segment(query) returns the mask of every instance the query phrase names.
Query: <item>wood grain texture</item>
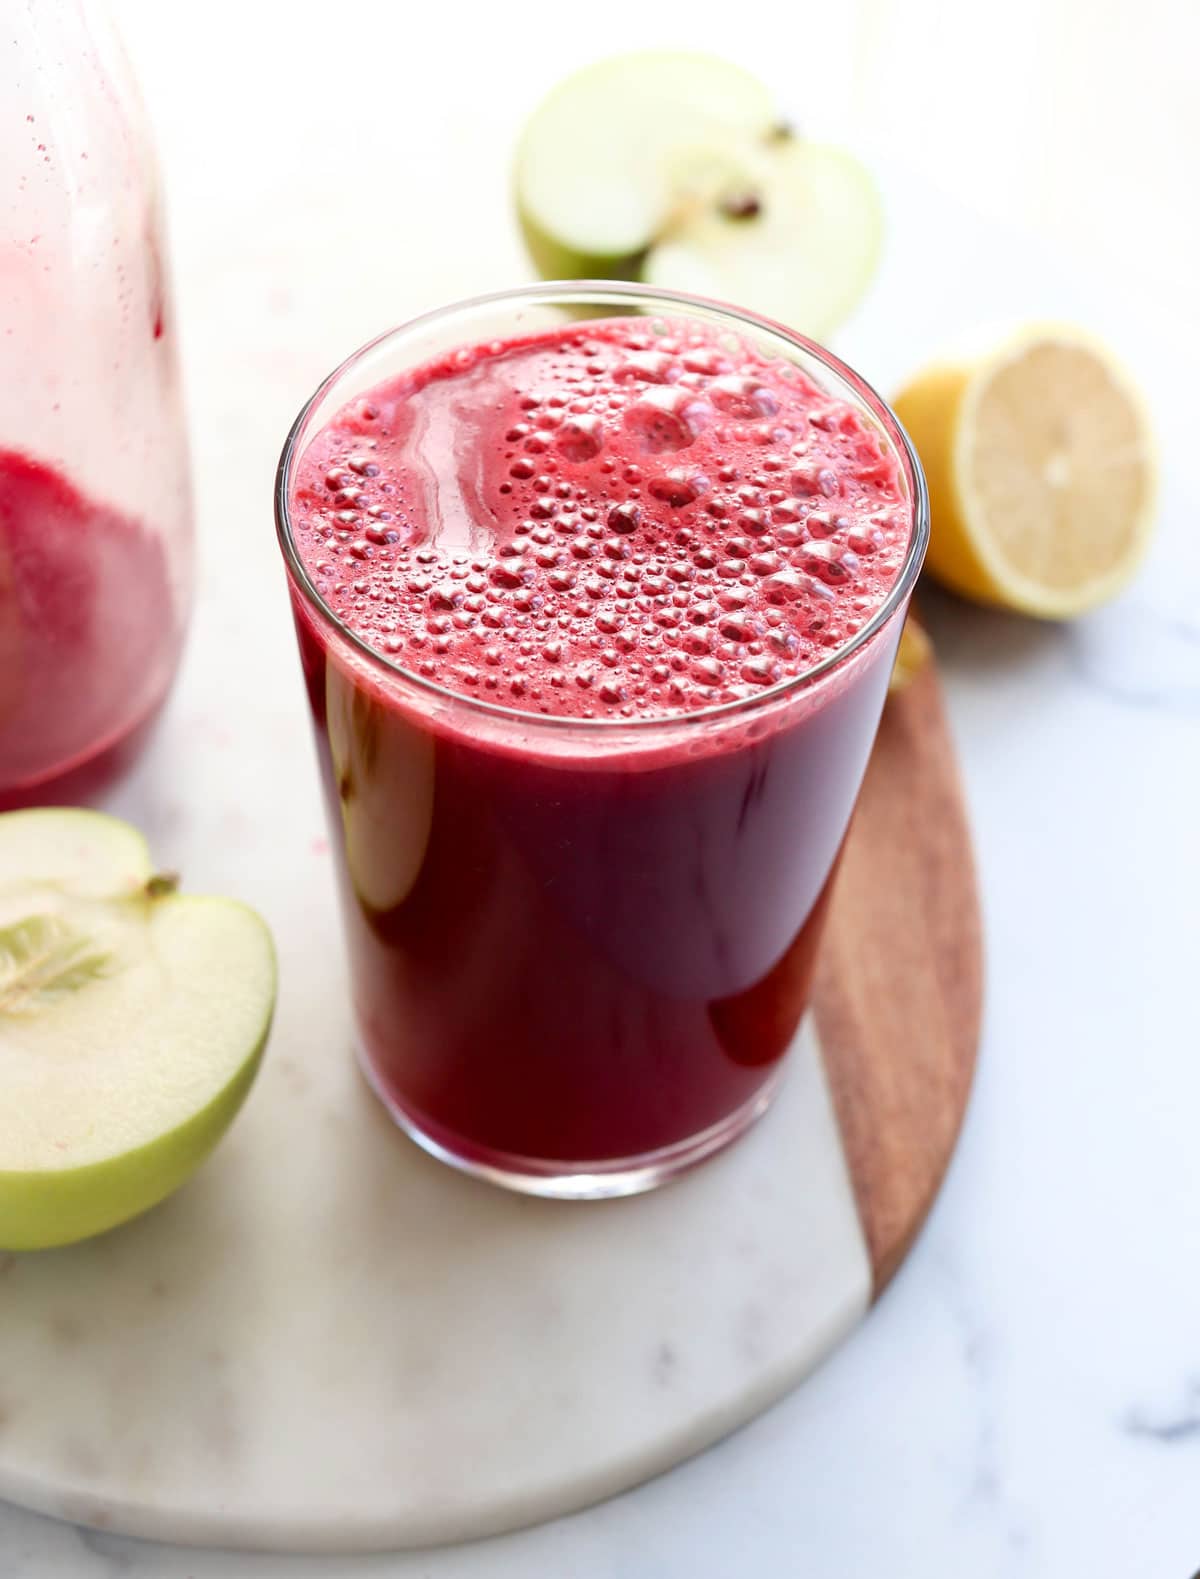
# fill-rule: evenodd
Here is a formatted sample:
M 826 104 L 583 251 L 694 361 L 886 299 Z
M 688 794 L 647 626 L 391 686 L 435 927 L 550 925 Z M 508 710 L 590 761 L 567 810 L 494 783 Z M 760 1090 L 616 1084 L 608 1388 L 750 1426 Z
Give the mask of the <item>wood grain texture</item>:
M 929 1211 L 953 1151 L 973 1080 L 983 996 L 981 926 L 970 838 L 958 771 L 935 667 L 928 662 L 905 690 L 889 698 L 843 856 L 817 969 L 815 1000 L 817 1027 L 872 1266 L 876 1298 L 899 1266 Z

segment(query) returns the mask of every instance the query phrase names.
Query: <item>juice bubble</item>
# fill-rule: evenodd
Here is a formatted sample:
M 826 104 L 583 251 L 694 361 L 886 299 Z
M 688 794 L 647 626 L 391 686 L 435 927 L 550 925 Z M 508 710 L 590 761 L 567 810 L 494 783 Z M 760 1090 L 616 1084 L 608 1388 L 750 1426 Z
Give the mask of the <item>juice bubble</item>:
M 520 587 L 524 581 L 532 579 L 533 571 L 521 560 L 505 560 L 493 566 L 489 574 L 489 578 L 493 585 L 499 588 L 508 589 Z
M 779 554 L 774 552 L 755 554 L 748 562 L 748 567 L 755 576 L 769 576 L 774 574 L 782 568 L 782 561 Z
M 636 530 L 641 519 L 641 509 L 635 504 L 627 501 L 614 505 L 609 511 L 606 518 L 608 527 L 615 533 L 631 533 Z
M 648 492 L 655 498 L 674 508 L 679 508 L 694 503 L 706 489 L 707 481 L 702 474 L 691 473 L 681 468 L 676 468 L 651 478 L 648 485 Z
M 689 390 L 684 389 L 655 387 L 648 390 L 625 409 L 624 426 L 637 439 L 644 450 L 651 453 L 687 449 L 694 443 L 711 418 L 712 407 Z
M 599 453 L 603 445 L 603 428 L 599 418 L 592 416 L 574 416 L 563 422 L 555 441 L 556 449 L 569 462 L 577 463 L 590 459 Z
M 806 579 L 790 566 L 767 578 L 763 584 L 766 596 L 770 603 L 778 605 L 793 603 L 801 597 L 807 584 Z
M 772 684 L 782 677 L 783 671 L 782 666 L 776 659 L 765 656 L 757 656 L 747 660 L 742 666 L 740 672 L 743 678 L 754 685 L 763 686 Z
M 810 538 L 829 538 L 849 529 L 850 523 L 847 517 L 840 515 L 836 516 L 827 510 L 810 511 L 805 517 L 804 523 Z
M 707 388 L 713 404 L 725 413 L 739 417 L 750 418 L 775 415 L 779 408 L 778 400 L 772 392 L 757 379 L 731 374 L 716 377 Z
M 806 570 L 828 584 L 835 586 L 847 580 L 849 572 L 836 548 L 827 542 L 811 542 L 802 546 L 797 552 L 800 562 Z
M 636 351 L 631 353 L 612 370 L 611 376 L 618 382 L 634 380 L 649 383 L 665 383 L 678 375 L 680 370 L 670 355 L 661 351 Z
M 809 497 L 823 493 L 818 475 L 821 469 L 810 462 L 797 467 L 790 473 L 789 482 L 792 492 L 799 497 Z
M 726 639 L 739 644 L 744 644 L 753 640 L 758 631 L 756 624 L 745 613 L 735 612 L 726 615 L 720 620 L 718 628 L 720 635 Z
M 858 555 L 868 556 L 874 554 L 884 541 L 882 534 L 876 530 L 857 526 L 851 528 L 847 533 L 847 546 Z

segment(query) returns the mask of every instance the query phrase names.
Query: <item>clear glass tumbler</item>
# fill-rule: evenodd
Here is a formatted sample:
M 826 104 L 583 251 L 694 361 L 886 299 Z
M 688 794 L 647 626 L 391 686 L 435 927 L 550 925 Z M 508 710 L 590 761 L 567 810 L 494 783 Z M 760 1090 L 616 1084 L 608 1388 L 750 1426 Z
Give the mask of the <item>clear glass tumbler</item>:
M 767 1107 L 805 1007 L 830 884 L 877 727 L 896 646 L 929 531 L 923 477 L 905 435 L 879 396 L 832 355 L 764 320 L 714 304 L 627 286 L 579 284 L 530 287 L 446 308 L 379 337 L 339 367 L 304 407 L 287 440 L 277 477 L 277 516 L 339 874 L 362 1062 L 369 1081 L 400 1125 L 424 1148 L 458 1167 L 524 1192 L 563 1197 L 600 1197 L 646 1190 L 729 1143 Z M 815 668 L 744 699 L 677 716 L 607 719 L 544 716 L 451 690 L 367 646 L 335 616 L 307 572 L 294 540 L 295 472 L 308 445 L 337 412 L 386 380 L 462 346 L 531 334 L 584 317 L 637 315 L 703 320 L 795 365 L 854 409 L 896 460 L 910 526 L 905 562 L 881 609 Z
M 103 7 L 84 0 L 41 0 L 7 8 L 0 36 L 0 101 L 5 106 L 0 153 L 0 345 L 5 375 L 0 384 L 0 806 L 83 796 L 131 758 L 164 699 L 179 658 L 189 604 L 192 546 L 190 474 L 158 181 L 151 140 L 129 67 Z

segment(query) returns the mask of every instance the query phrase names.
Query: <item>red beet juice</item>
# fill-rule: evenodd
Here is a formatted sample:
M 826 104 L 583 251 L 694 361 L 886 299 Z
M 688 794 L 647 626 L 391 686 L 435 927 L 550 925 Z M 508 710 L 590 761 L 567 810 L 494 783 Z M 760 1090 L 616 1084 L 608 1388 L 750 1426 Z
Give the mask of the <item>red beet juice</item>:
M 826 385 L 814 351 L 712 312 L 590 319 L 458 347 L 398 371 L 297 430 L 281 471 L 281 507 L 300 648 L 337 852 L 359 1029 L 367 1074 L 392 1112 L 425 1146 L 470 1169 L 542 1193 L 601 1194 L 646 1187 L 731 1140 L 763 1108 L 807 1002 L 823 907 L 879 717 L 915 561 L 916 473 L 884 408 L 839 367 Z

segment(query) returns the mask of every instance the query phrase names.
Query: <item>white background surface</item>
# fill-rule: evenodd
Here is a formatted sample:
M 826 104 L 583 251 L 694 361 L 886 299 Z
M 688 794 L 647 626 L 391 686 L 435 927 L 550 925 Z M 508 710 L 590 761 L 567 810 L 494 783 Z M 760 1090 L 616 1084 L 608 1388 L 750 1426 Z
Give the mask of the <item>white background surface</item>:
M 1159 542 L 1139 582 L 1119 604 L 1069 629 L 1045 629 L 931 596 L 927 606 L 947 681 L 972 806 L 986 909 L 989 991 L 981 1073 L 960 1151 L 927 1232 L 877 1313 L 813 1380 L 758 1422 L 689 1465 L 613 1503 L 539 1530 L 457 1551 L 349 1561 L 239 1558 L 139 1546 L 0 1508 L 2 1579 L 692 1579 L 735 1574 L 998 1579 L 1188 1579 L 1200 1565 L 1200 1193 L 1196 1162 L 1200 1081 L 1194 983 L 1200 888 L 1200 527 L 1194 432 L 1197 364 L 1195 156 L 1200 137 L 1188 3 L 971 5 L 703 6 L 306 6 L 212 0 L 202 8 L 117 0 L 156 121 L 169 188 L 201 511 L 201 577 L 189 656 L 159 744 L 114 806 L 157 807 L 151 832 L 167 855 L 181 823 L 211 852 L 197 884 L 237 892 L 270 911 L 301 891 L 267 834 L 271 795 L 304 796 L 319 833 L 315 783 L 271 785 L 271 735 L 305 728 L 269 519 L 270 476 L 287 421 L 318 376 L 368 334 L 420 307 L 526 275 L 507 210 L 507 150 L 523 110 L 558 73 L 590 55 L 636 43 L 714 47 L 764 71 L 800 125 L 884 151 L 892 236 L 879 285 L 837 346 L 885 391 L 944 339 L 984 318 L 1075 316 L 1114 339 L 1150 393 L 1167 468 Z M 219 756 L 221 707 L 262 710 L 263 756 L 234 772 Z M 171 783 L 171 735 L 213 730 L 212 773 L 189 786 Z

